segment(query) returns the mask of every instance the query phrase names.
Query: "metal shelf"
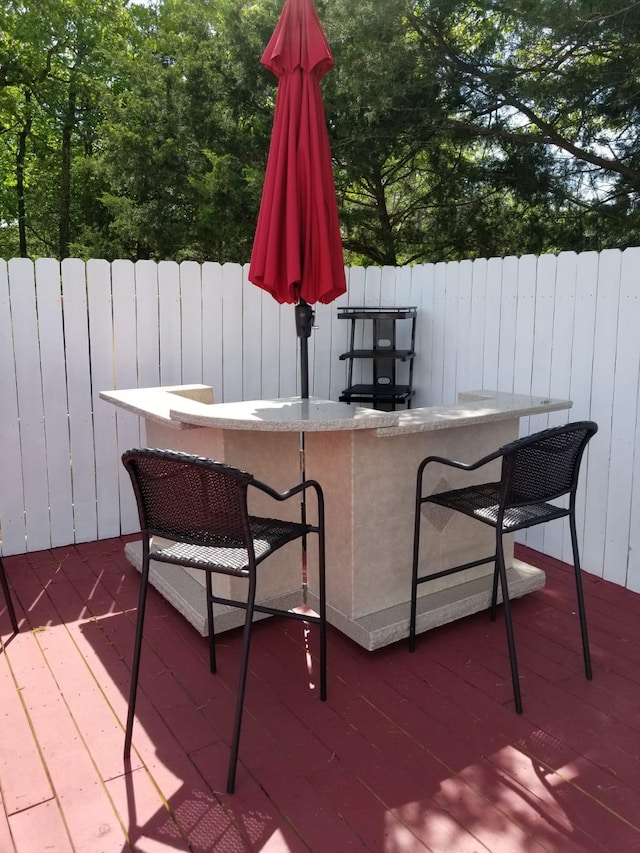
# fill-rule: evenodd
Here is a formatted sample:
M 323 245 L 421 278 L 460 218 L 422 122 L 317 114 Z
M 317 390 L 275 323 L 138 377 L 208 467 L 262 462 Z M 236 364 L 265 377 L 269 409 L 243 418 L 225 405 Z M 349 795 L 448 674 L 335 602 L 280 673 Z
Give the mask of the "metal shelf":
M 391 403 L 406 403 L 415 392 L 407 385 L 381 386 L 362 384 L 358 384 L 345 389 L 340 396 L 340 402 L 355 402 L 364 403 L 368 402 Z
M 352 359 L 390 358 L 402 361 L 406 361 L 414 357 L 415 353 L 411 350 L 372 350 L 355 350 L 343 353 L 339 356 L 340 360 Z
M 339 397 L 340 402 L 370 404 L 375 408 L 394 410 L 399 403 L 410 407 L 413 394 L 412 384 L 417 308 L 413 306 L 391 307 L 359 307 L 338 308 L 338 318 L 350 320 L 350 350 L 340 355 L 340 359 L 348 361 L 348 377 L 347 386 Z M 353 361 L 369 359 L 372 363 L 373 383 L 353 383 Z M 409 349 L 399 349 L 396 344 L 397 332 L 396 323 L 403 320 L 411 320 L 411 344 Z M 363 321 L 363 338 L 369 324 L 372 338 L 372 347 L 355 348 L 356 328 L 358 321 Z M 408 376 L 408 382 L 399 383 L 396 373 L 397 363 L 408 362 L 408 369 L 404 369 Z
M 413 306 L 408 307 L 342 307 L 338 308 L 338 317 L 341 319 L 372 319 L 377 318 L 404 319 L 415 318 L 417 315 L 417 308 Z

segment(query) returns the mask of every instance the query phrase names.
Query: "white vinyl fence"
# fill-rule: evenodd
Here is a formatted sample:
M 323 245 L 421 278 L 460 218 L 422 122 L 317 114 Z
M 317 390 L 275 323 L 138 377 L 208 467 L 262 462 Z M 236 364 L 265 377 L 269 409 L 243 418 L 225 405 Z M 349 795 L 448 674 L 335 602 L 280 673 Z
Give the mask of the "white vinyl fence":
M 202 382 L 213 387 L 216 401 L 281 397 L 299 393 L 293 306 L 281 306 L 247 281 L 247 268 L 235 264 L 151 262 L 14 259 L 0 264 L 0 515 L 4 555 L 115 536 L 138 528 L 130 487 L 119 462 L 121 451 L 144 442 L 138 418 L 98 399 L 100 390 Z M 640 356 L 640 247 L 634 249 L 442 263 L 399 268 L 349 268 L 347 295 L 329 306 L 318 305 L 310 347 L 310 394 L 336 401 L 345 384 L 346 366 L 338 357 L 347 348 L 348 323 L 336 319 L 338 305 L 418 306 L 417 354 L 414 371 L 415 407 L 455 402 L 458 391 L 486 388 L 573 399 L 573 411 L 532 418 L 522 424 L 522 434 L 571 419 L 595 419 L 600 426 L 582 471 L 579 515 L 584 569 L 640 592 L 640 437 L 637 418 Z M 568 532 L 559 524 L 530 530 L 525 540 L 530 547 L 571 562 Z

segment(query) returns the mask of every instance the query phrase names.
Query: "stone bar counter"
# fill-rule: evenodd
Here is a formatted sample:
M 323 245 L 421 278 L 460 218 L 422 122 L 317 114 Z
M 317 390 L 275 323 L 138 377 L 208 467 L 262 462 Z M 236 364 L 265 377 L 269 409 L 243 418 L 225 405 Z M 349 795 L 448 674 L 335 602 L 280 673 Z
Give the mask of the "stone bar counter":
M 384 412 L 326 400 L 293 398 L 215 404 L 211 388 L 196 385 L 102 392 L 102 399 L 144 417 L 147 446 L 170 448 L 214 458 L 250 472 L 281 491 L 300 481 L 300 433 L 304 433 L 305 477 L 318 480 L 325 493 L 328 618 L 331 624 L 370 651 L 408 636 L 409 607 L 416 472 L 420 460 L 431 454 L 471 462 L 518 437 L 520 418 L 572 407 L 570 401 L 488 391 L 464 392 L 454 405 Z M 494 553 L 494 530 L 428 503 L 423 511 L 421 560 L 434 572 Z M 492 563 L 421 586 L 418 608 L 417 631 L 425 631 L 489 606 L 493 567 Z M 207 633 L 203 573 L 152 563 L 151 581 L 202 634 Z M 300 605 L 300 543 L 292 543 L 273 556 L 259 583 L 259 599 L 282 606 Z M 499 477 L 499 466 L 466 473 L 435 465 L 426 470 L 425 491 L 439 491 Z M 544 572 L 513 558 L 512 537 L 504 539 L 510 594 L 514 599 L 545 585 Z M 300 513 L 299 503 L 268 505 L 266 496 L 256 494 L 257 501 L 249 510 L 261 514 L 289 512 L 293 520 Z M 233 609 L 216 613 L 216 631 L 240 625 L 244 615 Z M 308 603 L 315 605 L 315 538 L 310 537 Z M 243 581 L 215 578 L 228 586 L 221 594 L 242 595 Z M 135 542 L 126 547 L 129 560 L 140 568 L 139 546 Z M 314 519 L 314 506 L 309 506 L 309 518 Z

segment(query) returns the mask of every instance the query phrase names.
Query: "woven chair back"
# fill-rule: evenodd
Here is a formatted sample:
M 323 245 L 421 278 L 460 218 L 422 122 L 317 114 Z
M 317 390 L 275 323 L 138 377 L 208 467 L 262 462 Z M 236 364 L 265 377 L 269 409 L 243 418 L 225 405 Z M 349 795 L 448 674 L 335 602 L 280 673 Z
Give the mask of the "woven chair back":
M 224 464 L 167 450 L 143 449 L 129 451 L 123 455 L 123 463 L 131 477 L 138 505 L 141 528 L 150 534 L 203 546 L 247 547 L 251 540 L 247 503 L 248 484 L 253 480 L 252 475 Z
M 549 501 L 576 490 L 580 464 L 586 445 L 597 430 L 597 425 L 589 420 L 542 431 L 504 446 L 501 450 L 503 457 L 503 500 L 505 508 L 514 507 L 545 501 Z

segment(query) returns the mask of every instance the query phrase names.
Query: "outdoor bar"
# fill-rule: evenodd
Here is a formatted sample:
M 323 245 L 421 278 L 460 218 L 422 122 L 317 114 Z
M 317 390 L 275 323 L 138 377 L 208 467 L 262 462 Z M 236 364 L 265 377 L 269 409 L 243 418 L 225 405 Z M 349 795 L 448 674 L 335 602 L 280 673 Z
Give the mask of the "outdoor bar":
M 387 412 L 318 399 L 291 398 L 214 404 L 212 388 L 202 385 L 102 391 L 101 399 L 144 417 L 147 446 L 174 449 L 213 458 L 242 469 L 284 491 L 298 482 L 301 468 L 300 436 L 303 432 L 305 477 L 318 480 L 325 493 L 327 541 L 327 615 L 331 624 L 366 649 L 373 650 L 408 636 L 410 585 L 416 471 L 420 461 L 429 454 L 471 461 L 518 437 L 520 418 L 571 408 L 571 401 L 488 391 L 460 393 L 457 404 Z M 424 571 L 437 571 L 493 553 L 494 532 L 462 516 L 427 503 L 422 521 Z M 493 566 L 488 564 L 424 585 L 418 605 L 417 631 L 422 632 L 489 607 Z M 151 582 L 202 634 L 207 632 L 203 573 L 152 563 Z M 300 547 L 293 542 L 272 557 L 272 565 L 259 592 L 260 600 L 283 608 L 300 605 Z M 511 537 L 505 551 L 511 598 L 516 598 L 544 586 L 544 571 L 514 559 Z M 448 469 L 432 473 L 426 488 L 433 492 L 457 487 L 460 472 Z M 223 631 L 243 623 L 243 613 L 231 610 L 217 614 L 217 629 Z M 138 544 L 130 543 L 126 549 L 129 560 L 139 568 L 141 561 Z M 223 579 L 231 587 L 221 594 L 242 595 L 243 581 Z M 310 584 L 307 603 L 315 604 L 315 589 Z M 268 513 L 266 505 L 250 507 L 250 511 Z M 477 474 L 479 482 L 487 477 L 487 470 Z M 300 505 L 291 507 L 293 521 Z M 464 484 L 472 482 L 466 473 Z

